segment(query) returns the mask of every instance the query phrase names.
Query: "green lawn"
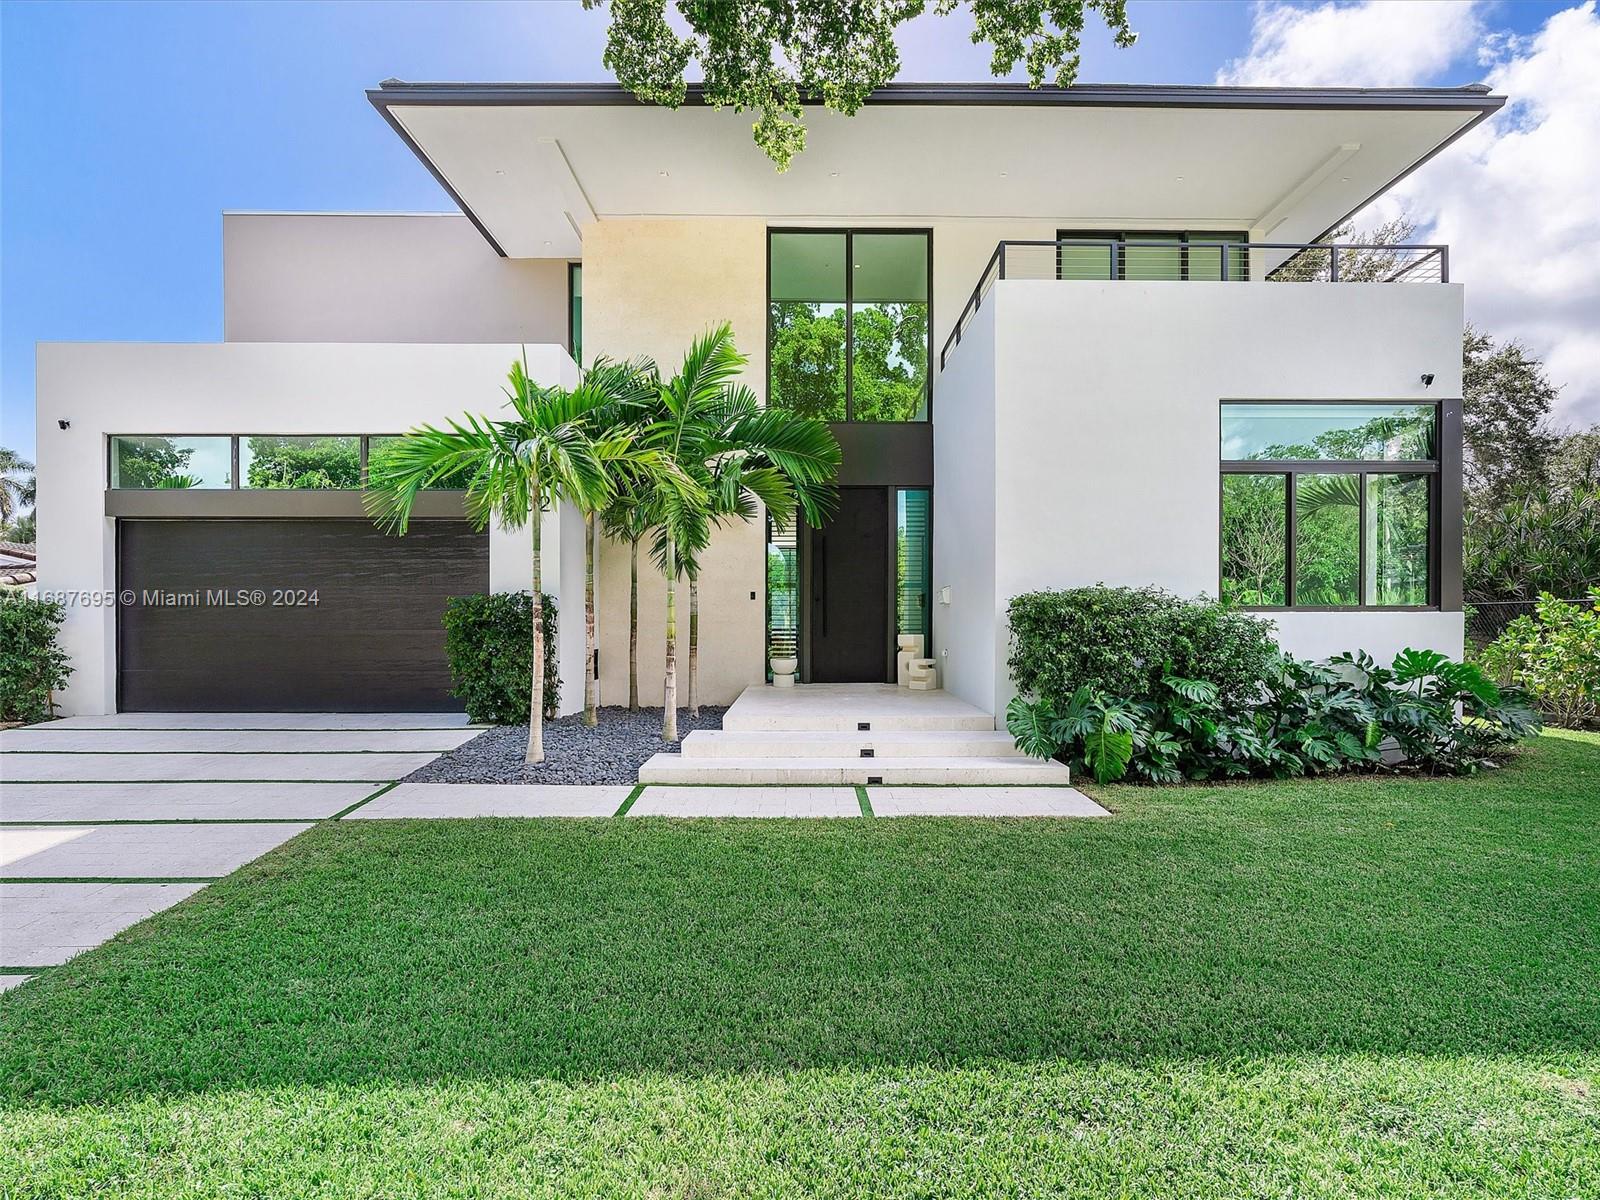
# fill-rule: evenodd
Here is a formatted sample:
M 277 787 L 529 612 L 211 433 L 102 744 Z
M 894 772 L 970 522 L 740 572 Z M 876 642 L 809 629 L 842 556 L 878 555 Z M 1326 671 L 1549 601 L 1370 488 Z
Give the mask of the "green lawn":
M 1464 781 L 1345 781 L 1198 789 L 1096 789 L 1117 815 L 1109 821 L 521 822 L 325 822 L 226 881 L 3 999 L 0 1045 L 0 1196 L 719 1196 L 1588 1197 L 1600 1195 L 1600 735 L 1554 734 L 1502 772 Z

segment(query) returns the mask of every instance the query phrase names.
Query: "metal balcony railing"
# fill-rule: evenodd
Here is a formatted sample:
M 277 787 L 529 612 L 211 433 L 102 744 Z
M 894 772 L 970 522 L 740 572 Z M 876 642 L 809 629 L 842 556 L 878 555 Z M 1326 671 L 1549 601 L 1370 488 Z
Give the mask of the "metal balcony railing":
M 1232 240 L 1177 240 L 1069 239 L 1056 241 L 1000 241 L 940 353 L 941 371 L 995 281 L 1010 279 L 1078 281 L 1192 281 L 1227 282 L 1255 280 L 1270 282 L 1448 283 L 1449 279 L 1449 248 L 1442 245 L 1381 245 L 1338 243 L 1254 243 Z

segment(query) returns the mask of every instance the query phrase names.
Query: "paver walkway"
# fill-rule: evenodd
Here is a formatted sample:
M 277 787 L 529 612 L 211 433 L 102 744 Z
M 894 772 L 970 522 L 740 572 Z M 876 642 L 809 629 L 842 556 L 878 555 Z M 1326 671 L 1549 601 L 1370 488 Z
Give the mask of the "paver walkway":
M 563 818 L 854 818 L 916 816 L 1043 817 L 1107 816 L 1107 811 L 1071 787 L 595 786 L 456 784 L 394 784 L 396 780 L 477 734 L 461 716 L 444 714 L 131 714 L 69 719 L 0 735 L 0 991 L 7 990 L 200 890 L 321 820 L 504 817 Z
M 0 991 L 25 981 L 35 969 L 52 967 L 201 889 L 320 821 L 347 813 L 435 757 L 477 735 L 462 715 L 442 714 L 178 714 L 70 718 L 0 734 Z

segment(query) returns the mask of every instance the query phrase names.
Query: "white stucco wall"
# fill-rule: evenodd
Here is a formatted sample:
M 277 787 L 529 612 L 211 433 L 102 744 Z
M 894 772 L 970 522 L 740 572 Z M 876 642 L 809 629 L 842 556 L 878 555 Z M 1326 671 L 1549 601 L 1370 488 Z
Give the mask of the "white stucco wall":
M 475 227 L 462 214 L 230 213 L 223 217 L 224 340 L 298 342 L 567 344 L 567 262 L 563 259 L 506 259 L 496 254 Z
M 1003 653 L 1001 626 L 996 606 L 997 484 L 996 466 L 995 307 L 986 303 L 981 307 L 941 380 L 936 409 L 933 517 L 933 559 L 932 655 L 939 660 L 944 688 L 985 707 L 993 693 L 997 656 Z M 949 588 L 949 605 L 943 603 L 944 589 Z
M 744 380 L 761 396 L 765 386 L 766 222 L 758 219 L 607 220 L 587 228 L 584 243 L 585 355 L 651 356 L 668 375 L 676 370 L 693 339 L 724 320 L 732 323 L 737 346 L 752 359 Z M 759 520 L 729 525 L 715 532 L 701 575 L 700 700 L 712 704 L 729 704 L 745 686 L 764 681 L 764 523 Z M 602 699 L 605 704 L 626 704 L 628 697 L 628 627 L 629 557 L 627 544 L 603 543 L 596 580 Z M 660 705 L 665 668 L 665 582 L 641 549 L 639 613 L 639 675 L 641 704 Z M 679 700 L 686 703 L 689 629 L 687 586 L 681 586 L 678 603 Z
M 982 404 L 982 384 L 958 358 L 993 353 L 996 494 L 993 603 L 1000 625 L 1008 599 L 1029 590 L 1095 584 L 1162 587 L 1182 595 L 1215 594 L 1218 586 L 1219 403 L 1225 399 L 1435 399 L 1460 395 L 1461 288 L 1453 285 L 1113 283 L 1008 281 L 997 284 L 985 304 L 993 313 L 953 353 L 936 410 L 936 523 L 950 521 L 951 491 L 967 491 L 991 469 L 961 454 L 962 429 L 946 423 L 952 409 Z M 1401 644 L 1428 646 L 1458 656 L 1463 645 L 1460 613 L 1417 613 L 1285 614 L 1278 623 L 1284 648 L 1309 657 L 1357 647 L 1390 653 Z M 965 663 L 959 642 L 990 645 L 992 634 L 982 615 L 935 607 L 938 642 Z M 991 679 L 952 669 L 951 685 L 967 699 L 1000 710 L 1011 694 L 1004 664 L 1005 630 Z M 984 553 L 969 542 L 936 535 L 936 582 L 976 569 L 958 560 Z M 1431 389 L 1419 382 L 1425 371 L 1436 376 Z
M 110 434 L 312 434 L 393 433 L 473 409 L 493 414 L 510 361 L 523 350 L 513 345 L 199 344 L 40 344 L 37 365 L 40 585 L 41 591 L 115 591 L 115 522 L 104 514 Z M 101 714 L 115 711 L 115 608 L 69 604 L 61 638 L 75 671 L 60 701 L 67 714 Z M 490 535 L 490 580 L 496 591 L 530 587 L 530 537 L 494 528 Z M 561 642 L 564 710 L 581 705 L 582 663 L 581 586 L 574 603 L 562 603 Z M 561 346 L 527 346 L 529 372 L 540 382 L 575 382 L 576 368 Z M 562 596 L 562 540 L 571 521 L 551 514 L 545 521 L 546 591 Z

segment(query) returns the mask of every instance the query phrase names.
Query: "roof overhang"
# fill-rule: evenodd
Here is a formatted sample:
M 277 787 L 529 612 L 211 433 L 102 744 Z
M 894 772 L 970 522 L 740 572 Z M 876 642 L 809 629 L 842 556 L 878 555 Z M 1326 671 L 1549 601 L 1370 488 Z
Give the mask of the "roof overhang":
M 1069 220 L 1083 228 L 1141 222 L 1250 230 L 1266 241 L 1314 241 L 1503 105 L 1486 87 L 1402 89 L 1303 89 L 1097 85 L 1033 89 L 1017 84 L 898 84 L 882 89 L 851 119 L 817 106 L 807 116 L 808 146 L 787 172 L 779 173 L 750 139 L 751 116 L 708 106 L 695 86 L 679 111 L 643 104 L 618 85 L 405 83 L 390 79 L 367 96 L 498 251 L 511 257 L 580 258 L 584 226 L 615 217 L 755 216 L 785 222 L 917 217 Z

